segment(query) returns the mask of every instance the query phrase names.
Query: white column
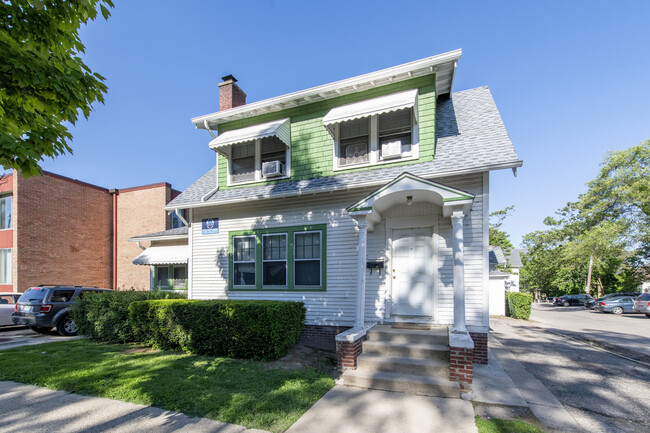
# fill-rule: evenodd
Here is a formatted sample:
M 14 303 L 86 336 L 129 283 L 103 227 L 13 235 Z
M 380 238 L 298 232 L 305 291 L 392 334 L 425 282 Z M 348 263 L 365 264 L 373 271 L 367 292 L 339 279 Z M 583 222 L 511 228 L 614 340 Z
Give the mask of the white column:
M 453 277 L 454 299 L 454 322 L 452 330 L 456 332 L 467 332 L 465 317 L 464 261 L 464 236 L 463 225 L 465 214 L 461 211 L 455 211 L 451 216 L 453 231 Z
M 355 328 L 362 329 L 364 326 L 365 304 L 366 267 L 367 243 L 367 237 L 368 223 L 365 214 L 361 216 L 357 216 L 358 236 L 358 256 L 357 279 L 356 313 Z

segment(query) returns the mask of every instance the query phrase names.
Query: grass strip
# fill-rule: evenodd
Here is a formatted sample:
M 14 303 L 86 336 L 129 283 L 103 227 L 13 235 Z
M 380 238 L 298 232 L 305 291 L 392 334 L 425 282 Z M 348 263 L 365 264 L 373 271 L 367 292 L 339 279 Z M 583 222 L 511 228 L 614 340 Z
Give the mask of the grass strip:
M 487 419 L 484 419 L 476 415 L 475 419 L 478 430 L 479 433 L 545 433 L 538 427 L 520 420 Z
M 97 396 L 178 411 L 189 415 L 209 418 L 273 432 L 283 432 L 335 384 L 327 373 L 313 369 L 265 369 L 262 362 L 144 350 L 130 345 L 98 343 L 87 340 L 68 341 L 15 348 L 0 351 L 0 379 L 24 383 L 91 396 Z

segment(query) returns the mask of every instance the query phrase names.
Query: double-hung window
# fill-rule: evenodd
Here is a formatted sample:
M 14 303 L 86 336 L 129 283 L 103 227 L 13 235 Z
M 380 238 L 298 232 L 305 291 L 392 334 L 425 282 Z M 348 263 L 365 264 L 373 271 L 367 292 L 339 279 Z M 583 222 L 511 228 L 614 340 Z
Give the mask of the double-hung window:
M 407 91 L 333 108 L 323 119 L 323 123 L 332 136 L 334 143 L 334 169 L 339 170 L 362 166 L 386 163 L 407 159 L 418 159 L 419 140 L 417 116 L 417 89 Z
M 232 285 L 240 287 L 247 287 L 256 286 L 256 264 L 257 248 L 255 236 L 237 236 L 232 239 L 233 251 L 232 256 L 233 266 Z
M 5 249 L 0 249 L 0 284 L 13 284 L 13 248 L 7 248 Z
M 8 195 L 0 197 L 0 230 L 4 229 L 8 229 L 12 228 L 12 195 Z
M 290 177 L 290 150 L 291 144 L 290 135 L 290 118 L 265 123 L 223 132 L 210 143 L 210 147 L 227 159 L 227 177 L 229 185 L 239 184 L 286 178 Z
M 325 243 L 326 225 L 321 225 L 265 229 L 230 233 L 230 266 L 229 289 L 234 290 L 325 290 Z

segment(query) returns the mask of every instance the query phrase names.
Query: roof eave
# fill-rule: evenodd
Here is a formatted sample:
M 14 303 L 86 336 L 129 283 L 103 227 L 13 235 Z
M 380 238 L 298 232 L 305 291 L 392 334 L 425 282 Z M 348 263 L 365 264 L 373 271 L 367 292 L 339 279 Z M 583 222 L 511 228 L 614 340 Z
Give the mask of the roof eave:
M 460 175 L 505 169 L 521 167 L 523 163 L 522 159 L 506 163 L 494 164 L 476 168 L 449 170 L 437 172 L 425 177 L 427 179 L 449 176 Z M 301 190 L 275 194 L 272 196 L 257 197 L 256 199 L 269 199 L 282 198 L 330 192 L 336 190 L 338 191 L 377 186 L 390 182 L 390 180 L 383 180 L 381 181 L 375 181 L 359 183 L 344 189 L 328 187 L 310 190 L 306 192 L 301 191 Z M 167 205 L 164 209 L 170 211 L 177 209 L 189 209 L 240 203 L 251 201 L 250 197 L 241 198 L 226 200 L 221 200 L 217 202 L 206 202 L 182 205 L 172 206 Z
M 441 84 L 438 88 L 438 78 L 436 84 L 438 94 L 451 93 L 457 62 L 462 54 L 462 50 L 458 49 L 453 51 L 354 77 L 292 93 L 197 117 L 191 119 L 198 129 L 205 129 L 230 121 L 278 111 L 297 106 L 303 105 L 365 90 L 420 76 L 436 73 L 436 67 L 449 63 L 450 76 L 447 84 Z

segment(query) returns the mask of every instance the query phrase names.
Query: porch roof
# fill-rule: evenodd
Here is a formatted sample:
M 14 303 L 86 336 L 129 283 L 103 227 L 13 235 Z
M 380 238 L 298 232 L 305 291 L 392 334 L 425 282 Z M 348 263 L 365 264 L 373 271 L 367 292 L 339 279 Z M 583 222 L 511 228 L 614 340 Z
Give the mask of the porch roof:
M 436 148 L 435 159 L 431 162 L 380 168 L 358 172 L 344 173 L 319 178 L 294 181 L 285 181 L 267 185 L 228 189 L 215 191 L 216 181 L 216 171 L 215 166 L 167 205 L 167 210 L 217 205 L 261 199 L 266 199 L 305 195 L 344 189 L 384 185 L 406 171 L 416 176 L 429 179 L 445 176 L 474 173 L 499 169 L 520 167 L 523 163 L 517 156 L 488 87 L 482 87 L 453 93 L 449 100 L 439 102 L 437 109 Z

